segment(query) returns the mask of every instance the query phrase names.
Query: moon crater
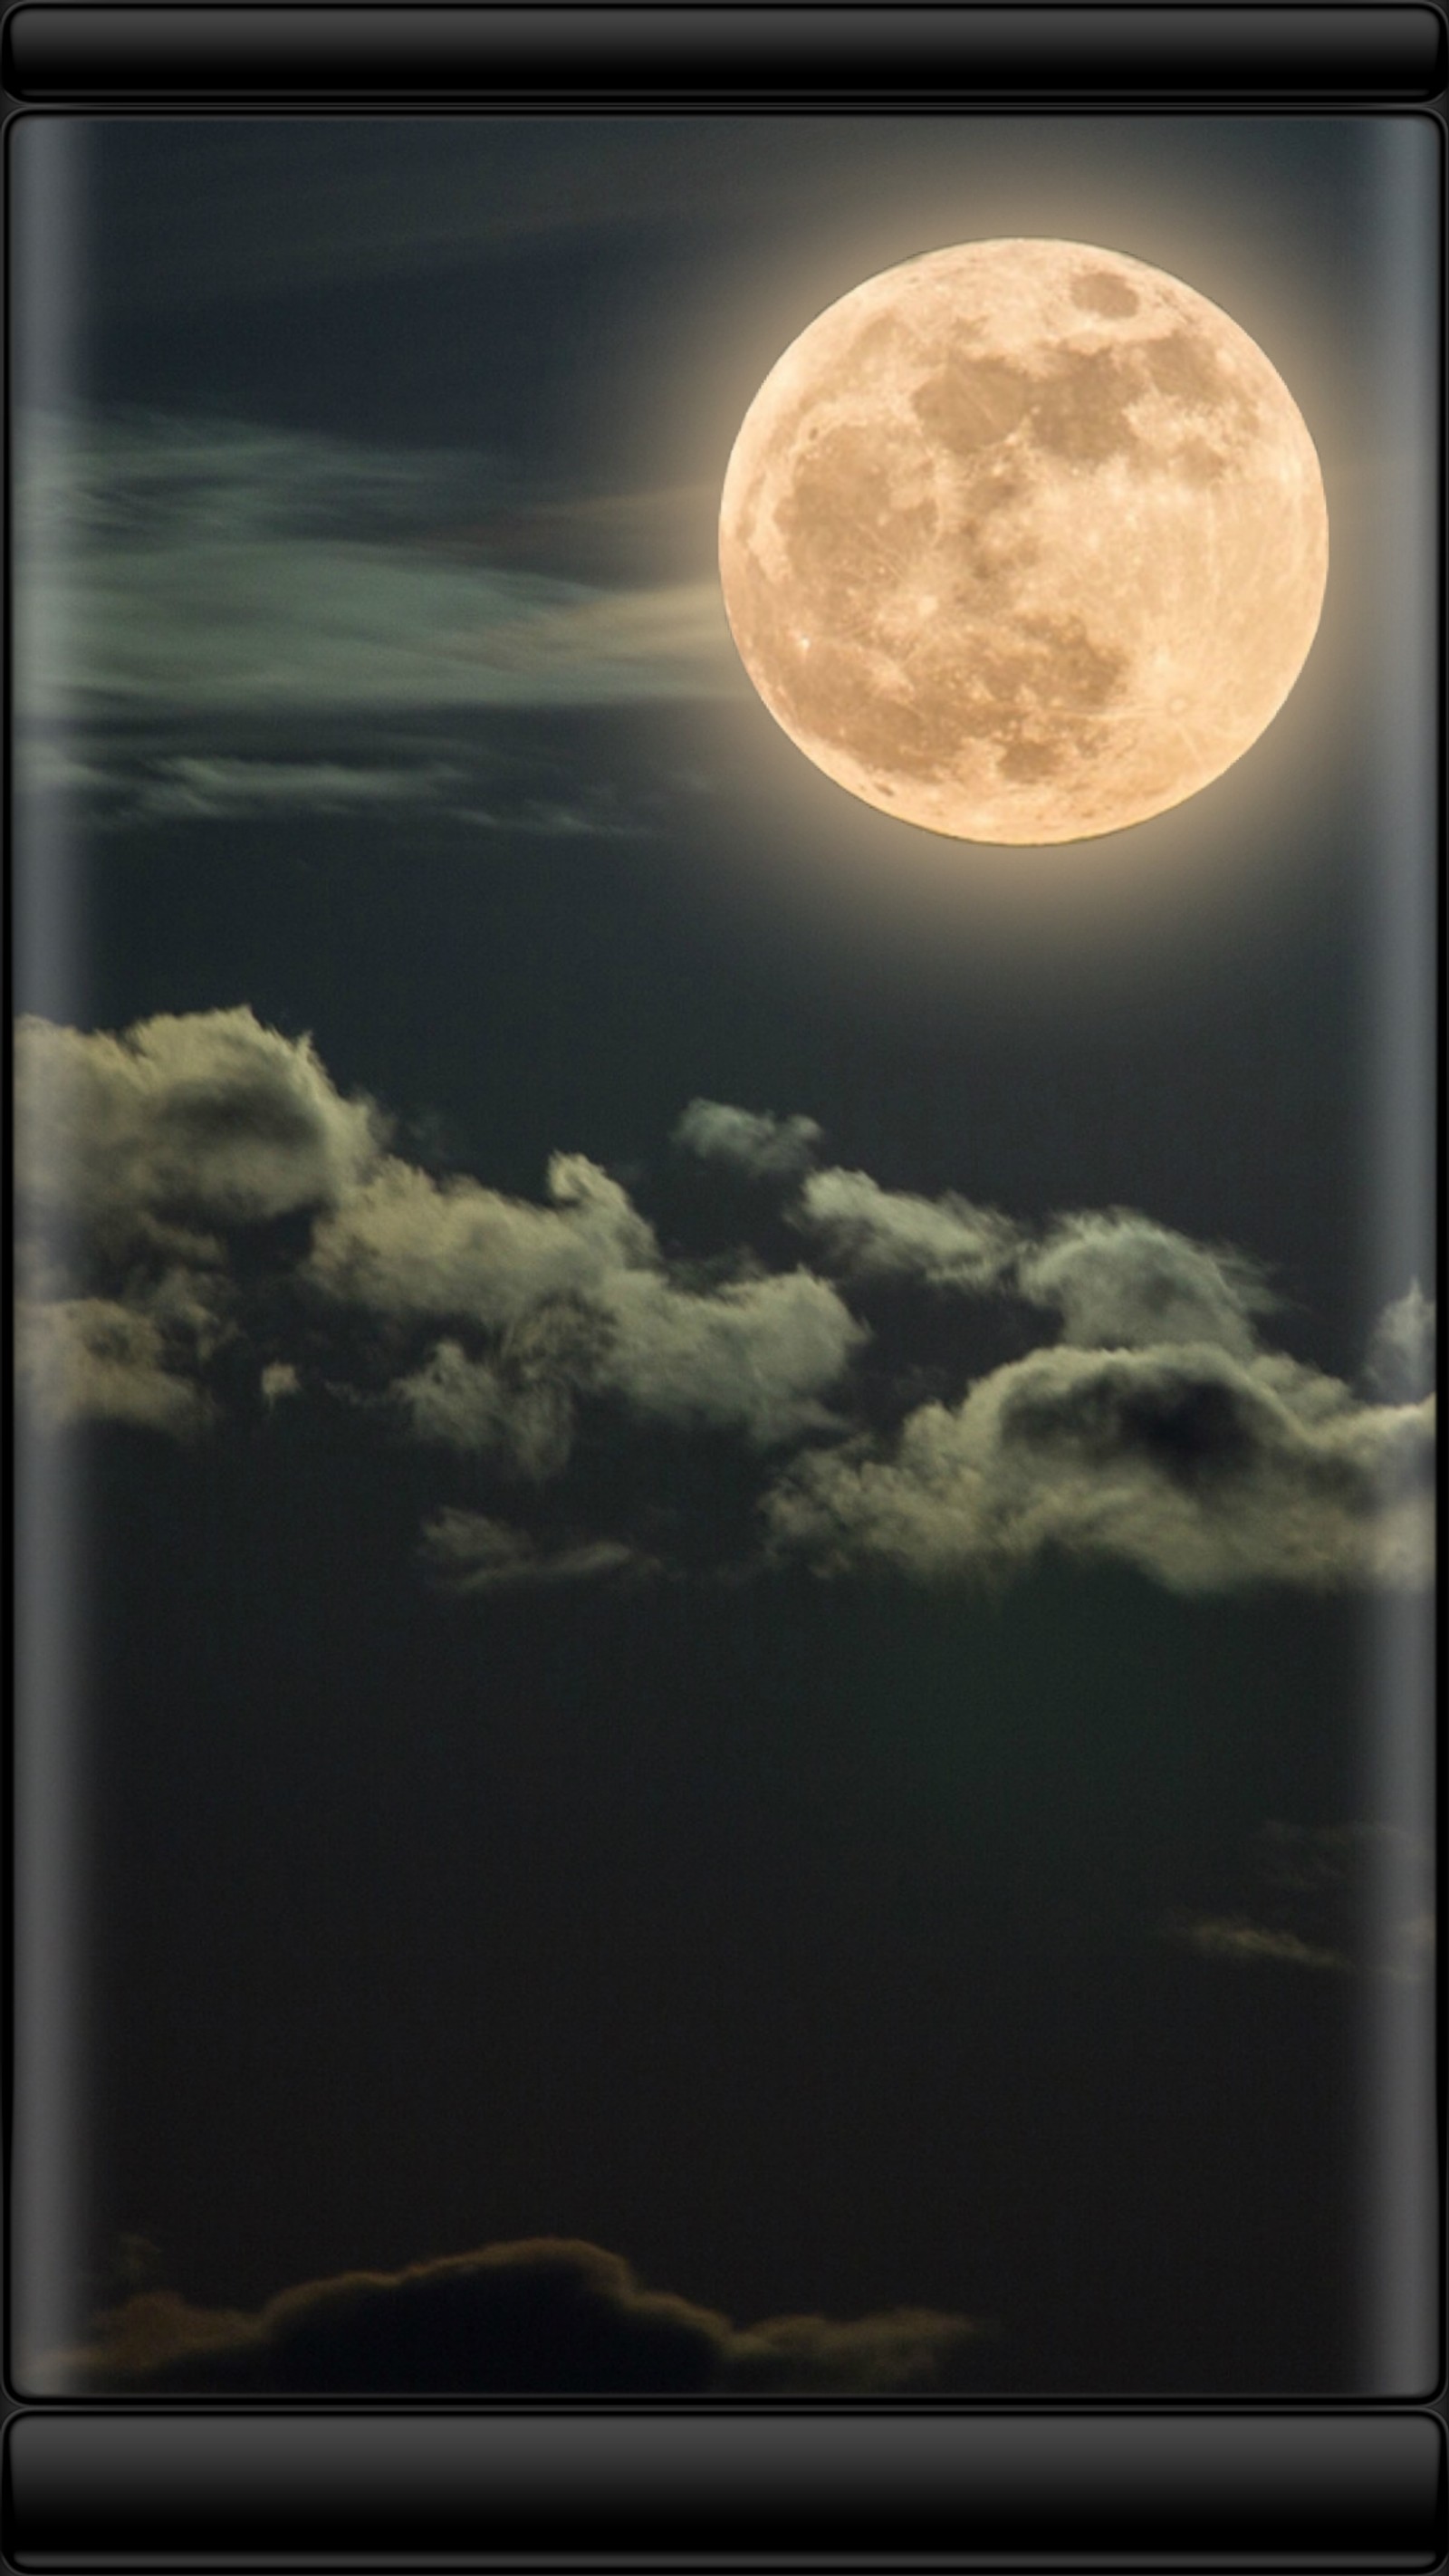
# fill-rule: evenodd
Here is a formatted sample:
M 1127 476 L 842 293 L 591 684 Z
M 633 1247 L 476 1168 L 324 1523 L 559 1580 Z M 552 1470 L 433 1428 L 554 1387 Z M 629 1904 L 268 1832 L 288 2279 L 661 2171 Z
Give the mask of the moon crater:
M 1327 518 L 1316 454 L 1297 407 L 1266 357 L 1226 314 L 1179 281 L 1119 254 L 1051 241 L 963 244 L 871 279 L 820 316 L 783 355 L 750 407 L 731 456 L 721 505 L 720 556 L 726 611 L 746 669 L 772 715 L 815 764 L 866 802 L 935 831 L 986 842 L 1047 843 L 1112 831 L 1167 809 L 1220 775 L 1261 733 L 1291 688 L 1316 631 L 1327 571 Z

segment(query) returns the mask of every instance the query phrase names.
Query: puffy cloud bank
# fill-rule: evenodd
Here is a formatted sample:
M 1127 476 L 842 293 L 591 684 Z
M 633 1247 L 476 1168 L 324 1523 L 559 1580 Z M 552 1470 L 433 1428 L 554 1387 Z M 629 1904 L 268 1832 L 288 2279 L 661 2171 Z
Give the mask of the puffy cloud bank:
M 24 1298 L 17 1303 L 17 1367 L 20 1388 L 42 1421 L 54 1426 L 86 1418 L 121 1423 L 187 1437 L 207 1427 L 216 1413 L 211 1399 L 184 1366 L 201 1358 L 205 1344 L 197 1333 L 180 1337 L 188 1342 L 179 1370 L 171 1365 L 170 1350 L 174 1345 L 156 1311 L 111 1299 L 82 1297 L 48 1300 Z
M 802 1229 L 818 1238 L 836 1265 L 855 1274 L 915 1278 L 933 1287 L 982 1292 L 997 1287 L 1008 1274 L 1019 1237 L 1017 1229 L 993 1211 L 979 1209 L 951 1192 L 934 1201 L 906 1193 L 885 1191 L 865 1172 L 830 1169 L 813 1174 L 803 1189 L 797 1220 Z
M 290 2288 L 254 2312 L 198 2309 L 169 2291 L 143 2292 L 100 2318 L 92 2345 L 46 2366 L 48 2393 L 198 2394 L 725 2394 L 950 2390 L 969 2385 L 982 2328 L 963 2317 L 907 2307 L 839 2323 L 817 2316 L 780 2316 L 741 2330 L 718 2312 L 640 2286 L 627 2262 L 586 2242 L 546 2239 L 498 2244 L 391 2273 L 353 2273 Z
M 1247 1361 L 1256 1346 L 1255 1318 L 1273 1303 L 1255 1265 L 1230 1248 L 1208 1248 L 1130 1213 L 1072 1215 L 1052 1228 L 1041 1245 L 1022 1250 L 1016 1271 L 1022 1295 L 1060 1315 L 1063 1342 L 1082 1348 L 1211 1344 Z
M 387 1390 L 390 1407 L 418 1438 L 493 1457 L 539 1480 L 559 1473 L 568 1459 L 577 1401 L 591 1397 L 641 1421 L 719 1429 L 763 1450 L 833 1424 L 826 1397 L 867 1335 L 833 1287 L 804 1269 L 697 1284 L 670 1269 L 648 1224 L 619 1183 L 582 1154 L 552 1158 L 544 1206 L 507 1196 L 463 1175 L 440 1179 L 386 1152 L 386 1126 L 370 1102 L 340 1096 L 306 1038 L 288 1039 L 242 1009 L 149 1020 L 117 1037 L 26 1020 L 18 1032 L 17 1161 L 33 1291 L 23 1310 L 22 1371 L 44 1414 L 55 1420 L 91 1415 L 180 1431 L 206 1420 L 210 1403 L 195 1374 L 217 1339 L 218 1311 L 234 1305 L 236 1256 L 247 1238 L 287 1217 L 307 1221 L 286 1285 L 314 1333 L 328 1322 L 343 1341 L 349 1316 L 423 1345 Z M 259 1358 L 259 1383 L 268 1400 L 298 1384 L 296 1355 L 270 1350 Z
M 406 1320 L 462 1320 L 499 1336 L 503 1357 L 559 1396 L 583 1388 L 615 1397 L 637 1414 L 680 1425 L 712 1423 L 766 1447 L 831 1422 L 822 1399 L 866 1334 L 832 1287 L 805 1271 L 728 1281 L 702 1294 L 670 1276 L 651 1229 L 618 1183 L 582 1155 L 556 1155 L 549 1166 L 546 1209 L 505 1197 L 469 1180 L 438 1183 L 404 1163 L 388 1160 L 369 1183 L 319 1224 L 306 1270 L 310 1282 L 338 1303 Z M 436 1345 L 425 1373 L 400 1387 L 419 1427 L 466 1447 L 473 1424 L 488 1447 L 491 1393 L 456 1343 Z
M 932 1403 L 909 1416 L 892 1448 L 850 1448 L 802 1457 L 766 1500 L 776 1546 L 811 1558 L 833 1573 L 872 1560 L 925 1578 L 1006 1574 L 1050 1548 L 1075 1557 L 1122 1559 L 1181 1592 L 1213 1591 L 1266 1580 L 1325 1589 L 1350 1584 L 1417 1586 L 1432 1574 L 1433 1401 L 1402 1407 L 1363 1405 L 1344 1384 L 1273 1353 L 1242 1360 L 1207 1342 L 1084 1350 L 1062 1345 L 1036 1352 L 981 1379 L 957 1407 Z
M 674 1129 L 674 1142 L 702 1160 L 730 1168 L 752 1180 L 795 1180 L 809 1168 L 822 1141 L 822 1131 L 814 1120 L 799 1114 L 781 1117 L 770 1112 L 754 1113 L 732 1105 L 697 1098 L 689 1104 Z
M 264 1027 L 244 1008 L 183 1016 L 160 1015 L 120 1035 L 82 1032 L 30 1017 L 19 1022 L 15 1054 L 16 1182 L 22 1232 L 16 1350 L 20 1383 L 44 1421 L 101 1418 L 188 1436 L 215 1419 L 216 1404 L 202 1381 L 208 1363 L 237 1330 L 229 1240 L 336 1205 L 360 1187 L 380 1156 L 386 1127 L 370 1102 L 340 1097 L 305 1037 L 294 1041 Z
M 556 1153 L 538 1202 L 403 1160 L 376 1105 L 338 1093 L 309 1038 L 284 1036 L 241 1009 L 154 1018 L 116 1036 L 23 1021 L 18 1038 L 17 1157 L 22 1215 L 19 1373 L 37 1416 L 50 1425 L 91 1418 L 180 1437 L 222 1431 L 244 1385 L 259 1412 L 342 1402 L 359 1424 L 433 1450 L 442 1487 L 420 1560 L 441 1589 L 482 1594 L 610 1576 L 656 1563 L 647 1531 L 588 1524 L 569 1500 L 578 1459 L 605 1443 L 725 1439 L 757 1480 L 757 1562 L 801 1563 L 828 1577 L 875 1565 L 924 1580 L 1000 1579 L 1046 1553 L 1127 1563 L 1172 1588 L 1423 1586 L 1433 1569 L 1433 1307 L 1416 1284 L 1374 1328 L 1365 1393 L 1264 1343 L 1272 1303 L 1260 1268 L 1238 1249 L 1200 1244 L 1131 1210 L 1070 1212 L 1036 1229 L 954 1192 L 931 1200 L 819 1162 L 815 1121 L 694 1100 L 673 1139 L 703 1170 L 770 1186 L 761 1224 L 784 1217 L 812 1260 L 774 1267 L 751 1245 L 695 1257 L 670 1249 L 623 1183 L 583 1153 Z M 924 1297 L 1010 1312 L 1014 1334 L 1052 1337 L 927 1404 L 909 1354 L 880 1361 L 870 1324 L 880 1300 Z M 450 1461 L 470 1478 L 465 1507 L 446 1493 Z M 871 1431 L 855 1364 L 871 1349 Z
M 1391 1303 L 1379 1318 L 1370 1340 L 1366 1373 L 1371 1386 L 1390 1401 L 1410 1401 L 1427 1393 L 1435 1384 L 1437 1313 L 1435 1301 L 1427 1297 L 1416 1279 L 1402 1298 Z
M 376 1161 L 383 1129 L 369 1102 L 343 1100 L 331 1083 L 307 1038 L 289 1040 L 241 1009 L 152 1018 L 119 1035 L 87 1034 L 31 1017 L 19 1023 L 16 1061 L 17 1182 L 23 1202 L 36 1213 L 54 1212 L 116 1241 L 151 1235 L 167 1220 L 190 1227 L 262 1223 L 296 1211 L 333 1206 L 358 1188 Z

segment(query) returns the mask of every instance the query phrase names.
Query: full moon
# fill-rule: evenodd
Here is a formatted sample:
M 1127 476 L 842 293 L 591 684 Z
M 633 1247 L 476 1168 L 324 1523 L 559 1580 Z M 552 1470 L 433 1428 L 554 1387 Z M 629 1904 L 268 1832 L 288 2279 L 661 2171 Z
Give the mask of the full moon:
M 871 807 L 942 835 L 989 844 L 1051 844 L 1114 832 L 1175 807 L 1224 773 L 1262 734 L 1294 685 L 1317 629 L 1327 573 L 1328 519 L 1316 449 L 1290 392 L 1258 345 L 1216 305 L 1174 277 L 1120 253 L 1052 239 L 977 241 L 922 256 L 864 282 L 817 317 L 779 358 L 749 408 L 730 456 L 720 507 L 720 564 L 726 615 L 747 672 L 770 714 L 817 767 Z

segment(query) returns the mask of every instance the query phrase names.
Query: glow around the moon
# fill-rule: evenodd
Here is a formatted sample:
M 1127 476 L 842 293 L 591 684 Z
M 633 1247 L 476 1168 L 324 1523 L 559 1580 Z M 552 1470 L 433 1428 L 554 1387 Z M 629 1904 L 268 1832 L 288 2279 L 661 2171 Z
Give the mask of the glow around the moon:
M 1180 281 L 1129 257 L 1083 245 L 1032 239 L 971 243 L 922 257 L 867 281 L 819 316 L 782 355 L 749 408 L 730 459 L 721 503 L 720 558 L 726 613 L 747 671 L 773 717 L 818 767 L 869 805 L 936 832 L 980 842 L 1041 845 L 1108 833 L 1172 808 L 1223 773 L 1261 734 L 1294 686 L 1318 624 L 1327 571 L 1327 513 L 1315 447 L 1290 393 L 1262 351 L 1224 312 Z

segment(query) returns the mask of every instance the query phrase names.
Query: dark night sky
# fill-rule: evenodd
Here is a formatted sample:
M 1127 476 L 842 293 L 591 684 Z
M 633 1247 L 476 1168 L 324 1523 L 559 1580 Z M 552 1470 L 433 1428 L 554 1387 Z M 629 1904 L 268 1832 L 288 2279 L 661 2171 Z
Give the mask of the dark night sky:
M 1418 2316 L 1372 2313 L 1364 2245 L 1419 2149 L 1372 2147 L 1375 2031 L 1421 2042 L 1425 1991 L 1394 1946 L 1412 1909 L 1418 1711 L 1375 1696 L 1384 1635 L 1417 1633 L 1422 1595 L 1296 1564 L 1267 1518 L 1262 1554 L 1184 1592 L 1154 1536 L 1083 1557 L 1049 1543 L 1009 1570 L 759 1556 L 762 1499 L 800 1450 L 899 1424 L 1052 1338 L 1039 1309 L 831 1264 L 776 1187 L 668 1142 L 691 1099 L 818 1121 L 820 1164 L 932 1202 L 951 1191 L 1038 1234 L 1065 1211 L 1120 1211 L 1263 1266 L 1280 1304 L 1249 1340 L 1334 1379 L 1363 1439 L 1421 1388 L 1363 1375 L 1375 1319 L 1430 1270 L 1422 1153 L 1426 745 L 1418 562 L 1431 435 L 1411 250 L 1430 225 L 1427 128 L 1394 119 L 33 122 L 19 134 L 22 663 L 17 969 L 20 1009 L 86 1032 L 242 1006 L 325 1068 L 324 1122 L 366 1094 L 403 1163 L 539 1205 L 551 1154 L 587 1155 L 652 1222 L 670 1281 L 698 1296 L 807 1265 L 872 1329 L 817 1420 L 751 1445 L 737 1399 L 634 1379 L 577 1379 L 573 1448 L 532 1482 L 490 1437 L 410 1437 L 396 1389 L 439 1339 L 393 1291 L 330 1305 L 307 1248 L 351 1203 L 340 1185 L 236 1222 L 174 1183 L 94 1182 L 70 1274 L 36 1293 L 126 1308 L 124 1360 L 68 1362 L 46 1402 L 81 1495 L 85 2103 L 77 2225 L 46 2322 L 131 2288 L 118 2245 L 151 2239 L 158 2279 L 201 2307 L 252 2308 L 290 2284 L 531 2237 L 586 2238 L 732 2319 L 928 2307 L 1000 2323 L 973 2386 L 1234 2392 L 1404 2389 L 1418 2368 Z M 919 876 L 909 829 L 851 804 L 780 737 L 734 663 L 713 585 L 714 500 L 743 407 L 792 333 L 861 277 L 946 241 L 1018 232 L 1103 242 L 1182 274 L 1258 336 L 1300 401 L 1322 455 L 1335 548 L 1324 625 L 1301 684 L 1262 744 L 1189 808 L 1137 829 L 1138 862 L 1051 920 Z M 447 1513 L 525 1529 L 531 1556 L 470 1590 L 422 1530 Z M 309 1150 L 258 1090 L 206 1098 L 208 1148 Z M 212 1256 L 157 1246 L 178 1223 L 226 1233 L 225 1330 L 188 1322 L 176 1282 Z

